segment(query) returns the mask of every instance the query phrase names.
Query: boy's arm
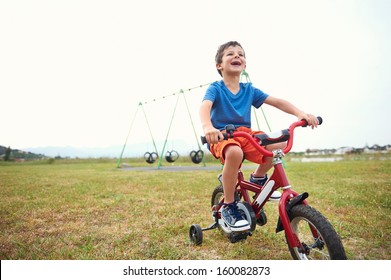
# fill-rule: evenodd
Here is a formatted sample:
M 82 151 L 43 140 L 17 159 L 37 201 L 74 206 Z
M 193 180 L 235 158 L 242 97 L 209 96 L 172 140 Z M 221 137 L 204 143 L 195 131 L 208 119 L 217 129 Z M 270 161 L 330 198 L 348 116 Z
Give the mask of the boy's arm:
M 283 99 L 278 98 L 270 96 L 268 96 L 264 102 L 266 104 L 270 105 L 279 109 L 285 112 L 295 116 L 300 120 L 306 120 L 309 126 L 313 127 L 311 128 L 317 127 L 318 123 L 318 120 L 314 115 L 308 114 L 303 111 L 299 109 L 291 103 Z
M 212 102 L 208 100 L 204 100 L 201 105 L 200 110 L 200 118 L 202 127 L 206 138 L 209 144 L 215 144 L 219 141 L 223 140 L 224 137 L 220 131 L 214 127 L 211 121 L 211 114 L 210 114 L 213 103 Z

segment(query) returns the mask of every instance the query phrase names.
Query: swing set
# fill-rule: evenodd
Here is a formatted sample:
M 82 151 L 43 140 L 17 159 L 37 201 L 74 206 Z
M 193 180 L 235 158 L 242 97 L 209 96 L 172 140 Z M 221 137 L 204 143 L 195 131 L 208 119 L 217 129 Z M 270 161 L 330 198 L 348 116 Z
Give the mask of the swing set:
M 198 150 L 192 150 L 189 155 L 191 160 L 194 164 L 198 164 L 202 163 L 205 167 L 204 154 L 199 141 L 200 138 L 197 135 L 186 97 L 185 92 L 189 92 L 192 90 L 210 85 L 212 83 L 208 83 L 195 87 L 184 90 L 181 89 L 180 91 L 167 96 L 164 96 L 160 98 L 151 100 L 152 101 L 139 102 L 129 130 L 122 150 L 119 158 L 117 162 L 117 166 L 119 169 L 122 159 L 128 140 L 130 134 L 132 129 L 139 110 L 141 108 L 153 144 L 154 150 L 145 152 L 144 157 L 145 161 L 149 164 L 152 164 L 158 161 L 158 170 L 162 165 L 163 154 L 165 159 L 169 163 L 174 163 L 179 157 L 179 153 L 175 150 L 166 150 L 168 140 L 179 101 L 180 98 L 182 97 L 186 106 L 186 108 L 191 124 L 192 128 L 197 144 Z M 144 105 L 150 102 L 154 102 L 160 99 L 164 99 L 171 96 L 177 96 L 175 105 L 172 114 L 168 129 L 161 153 L 159 155 L 157 148 L 155 140 L 153 136 L 151 127 L 148 120 Z
M 175 150 L 166 150 L 167 143 L 170 132 L 178 104 L 180 98 L 182 97 L 186 106 L 186 109 L 188 113 L 191 124 L 198 148 L 198 150 L 192 150 L 189 155 L 191 160 L 194 164 L 199 164 L 202 162 L 203 166 L 206 166 L 204 158 L 204 153 L 199 142 L 199 138 L 197 135 L 187 101 L 185 94 L 185 92 L 189 92 L 192 90 L 210 85 L 212 83 L 208 83 L 202 85 L 184 90 L 181 89 L 180 91 L 167 96 L 159 97 L 161 98 L 150 100 L 152 101 L 139 102 L 133 119 L 129 130 L 123 147 L 119 158 L 117 162 L 117 168 L 119 168 L 121 163 L 122 159 L 128 140 L 130 134 L 134 124 L 137 115 L 140 108 L 142 110 L 149 132 L 153 144 L 154 150 L 150 152 L 149 151 L 145 152 L 144 157 L 145 161 L 149 164 L 154 164 L 158 159 L 158 170 L 162 165 L 162 156 L 159 156 L 157 148 L 147 116 L 143 105 L 148 103 L 157 101 L 160 99 L 164 99 L 171 96 L 177 96 L 176 101 L 162 150 L 160 154 L 161 155 L 165 154 L 164 159 L 169 163 L 174 163 L 179 157 L 179 153 Z M 243 70 L 240 81 L 242 82 L 242 78 L 245 77 L 246 83 L 251 82 L 250 78 L 247 72 Z M 253 113 L 255 117 L 257 125 L 258 130 L 260 130 L 260 127 L 255 108 L 253 106 Z M 271 131 L 270 125 L 261 106 L 261 111 L 268 127 L 269 131 Z

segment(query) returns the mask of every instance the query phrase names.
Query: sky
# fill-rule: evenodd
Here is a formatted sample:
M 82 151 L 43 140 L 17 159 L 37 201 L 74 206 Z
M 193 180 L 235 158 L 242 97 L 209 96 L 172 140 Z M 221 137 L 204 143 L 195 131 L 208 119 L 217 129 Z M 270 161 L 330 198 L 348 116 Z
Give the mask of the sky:
M 124 144 L 128 134 L 127 147 L 141 142 L 151 151 L 153 141 L 168 140 L 168 150 L 183 140 L 194 148 L 202 131 L 198 115 L 199 107 L 207 84 L 220 79 L 215 67 L 214 56 L 219 45 L 231 40 L 240 41 L 246 53 L 248 73 L 252 84 L 270 95 L 288 100 L 304 111 L 324 117 L 324 124 L 315 130 L 297 129 L 294 150 L 304 150 L 308 148 L 336 148 L 344 146 L 360 147 L 391 144 L 390 120 L 391 116 L 391 16 L 391 0 L 338 0 L 254 1 L 208 0 L 186 1 L 181 0 L 107 1 L 86 0 L 48 1 L 6 0 L 0 2 L 0 145 L 19 149 L 49 146 L 103 147 Z M 265 104 L 263 111 L 272 131 L 283 129 L 297 119 Z M 269 131 L 262 113 L 259 109 L 257 115 L 261 130 Z

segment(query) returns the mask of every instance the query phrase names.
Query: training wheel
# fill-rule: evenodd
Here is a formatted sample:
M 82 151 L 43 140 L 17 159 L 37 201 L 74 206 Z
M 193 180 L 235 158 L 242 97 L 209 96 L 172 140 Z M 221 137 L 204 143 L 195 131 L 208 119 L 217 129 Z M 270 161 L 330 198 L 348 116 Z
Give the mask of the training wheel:
M 194 245 L 200 245 L 202 244 L 203 234 L 201 227 L 197 224 L 193 224 L 190 228 L 189 234 L 190 240 Z

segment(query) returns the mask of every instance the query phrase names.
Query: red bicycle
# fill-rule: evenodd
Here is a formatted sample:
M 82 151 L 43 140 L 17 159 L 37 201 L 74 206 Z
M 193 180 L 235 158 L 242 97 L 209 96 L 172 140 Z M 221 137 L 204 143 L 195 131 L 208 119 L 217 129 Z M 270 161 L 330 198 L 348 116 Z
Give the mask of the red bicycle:
M 264 205 L 269 201 L 268 199 L 275 190 L 282 189 L 282 193 L 279 203 L 279 217 L 276 229 L 276 233 L 284 231 L 290 253 L 293 259 L 305 260 L 310 259 L 346 259 L 345 250 L 339 237 L 332 225 L 321 213 L 309 205 L 306 199 L 310 195 L 306 192 L 299 194 L 293 190 L 286 175 L 283 165 L 283 157 L 292 149 L 295 128 L 308 126 L 307 122 L 303 120 L 292 123 L 289 128 L 276 133 L 252 135 L 245 132 L 235 131 L 234 125 L 227 125 L 224 139 L 240 137 L 246 137 L 255 148 L 266 157 L 273 157 L 273 172 L 267 182 L 262 186 L 246 181 L 241 170 L 238 171 L 238 179 L 236 189 L 235 198 L 238 202 L 238 206 L 243 216 L 250 223 L 250 229 L 242 232 L 235 232 L 221 219 L 221 211 L 224 200 L 222 183 L 213 190 L 211 202 L 214 223 L 206 228 L 201 228 L 198 224 L 194 224 L 190 227 L 189 238 L 194 245 L 202 245 L 203 231 L 220 228 L 232 243 L 244 240 L 253 233 L 257 225 L 262 226 L 268 222 L 263 209 Z M 265 150 L 264 146 L 279 142 L 287 142 L 287 146 L 283 150 L 279 149 L 272 151 Z M 202 136 L 202 143 L 206 144 L 206 139 Z M 323 119 L 318 117 L 320 125 Z

